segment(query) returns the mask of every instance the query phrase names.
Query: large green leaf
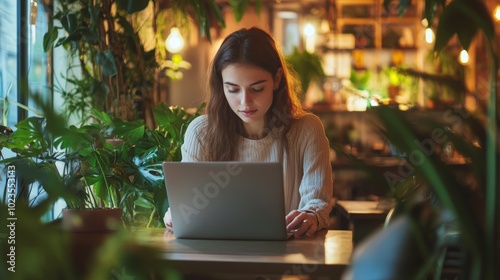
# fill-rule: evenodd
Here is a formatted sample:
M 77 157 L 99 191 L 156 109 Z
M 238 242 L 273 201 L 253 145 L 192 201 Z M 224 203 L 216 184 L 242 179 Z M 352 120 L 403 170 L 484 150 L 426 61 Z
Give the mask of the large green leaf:
M 109 202 L 111 197 L 110 198 L 110 194 L 106 184 L 105 183 L 105 178 L 102 176 L 99 176 L 95 177 L 96 180 L 92 187 L 93 192 L 96 196 L 104 201 L 105 201 Z
M 64 181 L 57 167 L 54 162 L 44 162 L 37 164 L 37 166 L 40 175 L 38 179 L 46 192 L 53 197 L 61 197 L 67 199 L 69 194 L 65 191 L 64 186 L 65 188 Z
M 69 149 L 78 150 L 83 149 L 87 146 L 91 146 L 92 142 L 92 138 L 90 134 L 85 132 L 83 128 L 78 128 L 74 126 L 70 126 L 68 130 L 62 135 L 54 140 L 56 145 L 63 149 Z
M 248 5 L 248 1 L 244 0 L 230 0 L 229 3 L 231 7 L 234 14 L 235 18 L 237 22 L 241 21 L 242 18 L 246 10 Z
M 133 144 L 143 137 L 145 132 L 146 127 L 145 123 L 141 120 L 131 121 L 124 121 L 120 119 L 116 119 L 114 122 L 113 133 L 120 138 L 128 141 Z
M 484 1 L 478 0 L 461 0 L 465 5 L 459 5 L 459 8 L 467 17 L 472 22 L 482 31 L 489 41 L 494 41 L 496 35 L 495 28 L 495 24 L 493 20 L 489 10 Z
M 138 168 L 140 177 L 135 178 L 136 181 L 143 185 L 156 186 L 163 183 L 163 179 L 162 162 L 164 159 L 157 158 L 157 151 L 158 149 L 154 147 L 142 156 L 138 157 L 134 157 L 133 161 Z
M 426 18 L 428 23 L 428 27 L 434 26 L 433 25 L 434 21 L 438 7 L 440 6 L 444 6 L 444 0 L 425 0 L 425 9 L 424 13 L 425 17 Z
M 89 173 L 84 176 L 83 175 L 85 183 L 87 186 L 91 186 L 97 183 L 98 182 L 102 181 L 102 176 L 99 175 L 95 173 Z
M 58 29 L 57 27 L 53 27 L 47 31 L 44 35 L 43 40 L 43 46 L 44 52 L 47 52 L 51 48 L 58 37 Z
M 161 167 L 161 162 L 154 162 L 156 163 L 144 164 L 140 165 L 139 168 L 140 173 L 143 182 L 148 184 L 153 187 L 163 186 L 163 179 L 164 181 L 163 173 Z
M 108 113 L 101 111 L 95 108 L 93 108 L 92 111 L 92 115 L 97 119 L 102 122 L 106 125 L 111 126 L 112 124 L 112 120 Z
M 148 6 L 149 2 L 149 0 L 116 0 L 117 4 L 119 8 L 125 11 L 129 14 L 135 13 L 143 10 Z
M 163 218 L 164 215 L 168 209 L 169 205 L 168 197 L 167 196 L 166 189 L 164 188 L 159 188 L 158 190 L 154 192 L 154 200 L 158 214 L 159 214 L 159 224 L 163 227 L 164 227 Z
M 226 24 L 223 16 L 223 12 L 221 8 L 224 4 L 220 4 L 216 1 L 209 1 L 189 0 L 184 1 L 172 1 L 172 5 L 174 9 L 184 14 L 189 14 L 198 25 L 199 34 L 204 37 L 211 43 L 211 38 L 210 29 L 213 27 L 220 27 L 225 28 Z M 249 2 L 247 1 L 241 1 L 244 2 Z M 245 3 L 242 4 L 246 5 Z
M 205 6 L 201 5 L 206 3 L 204 2 L 193 0 L 191 2 L 192 7 L 194 10 L 194 14 L 195 14 L 199 25 L 200 35 L 205 36 L 209 42 L 211 41 L 210 28 L 210 16 L 208 12 L 211 11 Z
M 224 17 L 221 10 L 216 2 L 217 1 L 210 1 L 211 6 L 211 10 L 212 10 L 220 27 L 225 28 L 226 26 Z
M 445 27 L 451 31 L 452 31 L 451 35 L 457 34 L 462 46 L 467 51 L 473 38 L 478 30 L 477 22 L 473 21 L 471 17 L 466 13 L 462 9 L 460 5 L 460 1 L 455 1 L 450 4 L 450 6 L 441 14 L 440 19 L 436 34 L 436 42 L 435 49 L 440 50 L 447 45 L 450 38 L 445 38 L 450 34 L 446 31 L 443 31 L 442 27 Z M 444 32 L 445 36 L 440 36 Z M 446 39 L 446 43 L 442 40 Z
M 43 124 L 45 119 L 37 117 L 30 117 L 19 122 L 16 126 L 17 130 L 12 133 L 10 137 L 11 141 L 10 149 L 24 149 L 28 145 L 32 143 L 35 144 L 40 144 L 43 146 L 36 146 L 32 145 L 32 148 L 37 148 L 42 149 L 45 144 L 43 129 Z
M 495 38 L 494 24 L 485 5 L 482 1 L 474 0 L 470 1 L 464 0 L 454 0 L 443 11 L 439 19 L 439 24 L 436 33 L 436 42 L 434 48 L 435 51 L 439 51 L 446 47 L 452 36 L 456 34 L 458 37 L 462 46 L 466 50 L 468 50 L 471 43 L 476 34 L 481 29 L 490 41 Z
M 165 131 L 168 137 L 174 141 L 174 143 L 182 143 L 183 139 L 183 133 L 181 130 L 182 125 L 190 122 L 187 115 L 187 112 L 183 109 L 179 107 L 168 107 L 164 103 L 154 108 L 154 112 L 155 118 L 159 125 L 160 130 Z
M 440 17 L 439 24 L 436 31 L 436 41 L 434 47 L 434 51 L 438 52 L 445 48 L 448 44 L 450 40 L 456 33 L 458 28 L 461 24 L 460 22 L 465 20 L 463 18 L 457 17 L 452 13 L 445 10 Z
M 419 141 L 417 135 L 418 129 L 408 122 L 400 112 L 389 108 L 380 107 L 375 110 L 385 127 L 386 131 L 386 137 L 393 143 L 408 153 L 408 158 L 418 158 L 418 164 L 413 165 L 416 171 L 426 180 L 428 184 L 436 194 L 442 204 L 448 209 L 454 213 L 461 231 L 463 239 L 477 262 L 481 262 L 481 228 L 477 219 L 467 206 L 468 204 L 468 198 L 465 193 L 460 191 L 466 187 L 458 187 L 462 184 L 455 179 L 452 171 L 446 166 L 433 159 L 432 148 L 430 154 Z
M 61 24 L 66 31 L 70 34 L 77 32 L 78 30 L 79 25 L 78 24 L 78 19 L 77 14 L 73 13 L 66 13 L 60 20 Z
M 152 199 L 149 199 L 144 196 L 142 196 L 136 200 L 136 206 L 143 208 L 150 208 L 150 209 L 154 207 L 154 204 L 152 203 Z

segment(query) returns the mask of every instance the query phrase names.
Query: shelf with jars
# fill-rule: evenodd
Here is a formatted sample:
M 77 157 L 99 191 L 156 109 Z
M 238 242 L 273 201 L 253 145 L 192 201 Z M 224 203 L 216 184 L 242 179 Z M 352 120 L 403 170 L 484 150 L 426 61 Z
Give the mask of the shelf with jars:
M 421 24 L 422 2 L 414 0 L 404 13 L 397 8 L 397 1 L 392 1 L 388 8 L 383 7 L 383 0 L 338 0 L 337 5 L 338 16 L 337 23 L 337 32 L 342 33 L 349 33 L 354 35 L 356 39 L 355 49 L 394 49 L 398 48 L 403 49 L 414 49 L 418 48 L 419 44 L 418 36 L 422 28 Z
M 351 111 L 363 111 L 370 106 L 397 104 L 408 109 L 416 104 L 423 106 L 425 99 L 422 95 L 421 82 L 416 78 L 399 74 L 397 69 L 423 69 L 424 61 L 424 54 L 429 46 L 421 46 L 424 27 L 421 22 L 422 6 L 421 1 L 414 1 L 404 13 L 397 10 L 397 1 L 393 1 L 387 9 L 383 5 L 384 0 L 337 0 L 335 4 L 335 19 L 327 33 L 318 34 L 316 47 L 315 51 L 322 57 L 324 70 L 326 78 L 307 92 L 305 105 L 316 111 L 340 110 Z

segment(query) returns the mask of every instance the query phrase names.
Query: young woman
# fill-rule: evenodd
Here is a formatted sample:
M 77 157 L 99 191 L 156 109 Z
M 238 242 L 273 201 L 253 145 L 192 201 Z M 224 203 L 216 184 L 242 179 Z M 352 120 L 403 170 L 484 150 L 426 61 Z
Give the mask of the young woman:
M 223 42 L 212 62 L 208 79 L 208 96 L 206 113 L 193 121 L 187 129 L 182 150 L 182 161 L 248 161 L 279 162 L 283 163 L 287 231 L 295 230 L 295 238 L 304 235 L 310 236 L 320 229 L 328 227 L 329 216 L 332 206 L 333 187 L 331 166 L 329 158 L 329 145 L 321 121 L 315 115 L 306 113 L 297 97 L 298 81 L 287 68 L 283 55 L 271 36 L 263 30 L 256 28 L 239 30 L 229 35 Z M 166 212 L 165 219 L 167 227 L 171 226 L 170 212 Z

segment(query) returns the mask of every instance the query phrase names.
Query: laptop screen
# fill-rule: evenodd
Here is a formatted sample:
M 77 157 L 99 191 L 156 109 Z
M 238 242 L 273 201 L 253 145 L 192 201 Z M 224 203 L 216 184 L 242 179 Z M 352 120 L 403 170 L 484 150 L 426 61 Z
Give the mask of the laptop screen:
M 163 166 L 166 187 L 172 218 L 174 234 L 176 238 L 257 240 L 283 240 L 287 238 L 285 220 L 282 164 L 270 162 L 164 162 Z

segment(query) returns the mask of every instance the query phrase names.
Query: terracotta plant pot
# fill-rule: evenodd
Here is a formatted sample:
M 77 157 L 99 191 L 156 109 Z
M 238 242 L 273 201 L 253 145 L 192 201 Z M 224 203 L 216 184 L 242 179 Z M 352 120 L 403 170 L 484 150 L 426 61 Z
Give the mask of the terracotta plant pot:
M 121 221 L 122 212 L 122 208 L 108 208 L 86 209 L 69 209 L 67 208 L 62 210 L 62 224 L 65 229 L 74 232 L 105 232 L 116 231 L 122 227 L 122 219 Z
M 388 88 L 388 94 L 390 99 L 390 103 L 393 104 L 397 103 L 396 102 L 396 97 L 399 95 L 401 88 L 400 86 L 389 85 Z
M 99 209 L 63 209 L 62 214 L 62 225 L 64 230 L 68 231 L 70 239 L 70 255 L 76 275 L 86 275 L 91 267 L 95 259 L 97 250 L 103 245 L 110 236 L 121 228 L 123 228 L 123 224 L 121 219 L 122 213 L 122 209 L 118 208 L 103 208 Z

